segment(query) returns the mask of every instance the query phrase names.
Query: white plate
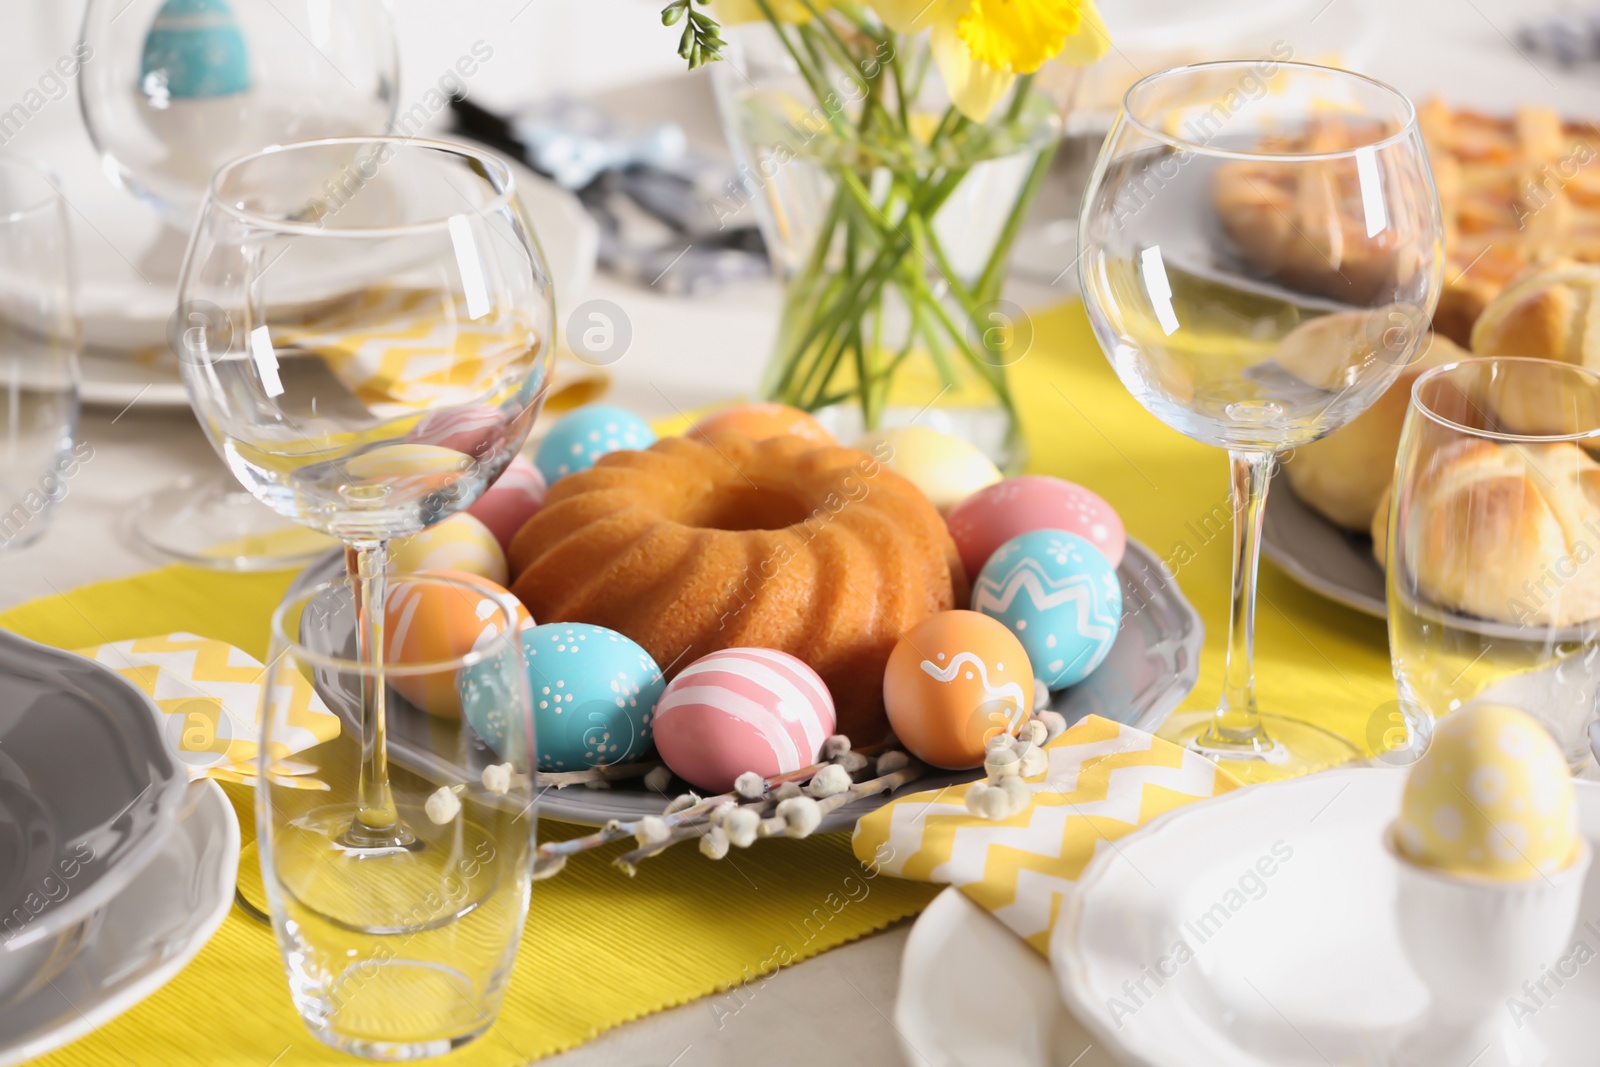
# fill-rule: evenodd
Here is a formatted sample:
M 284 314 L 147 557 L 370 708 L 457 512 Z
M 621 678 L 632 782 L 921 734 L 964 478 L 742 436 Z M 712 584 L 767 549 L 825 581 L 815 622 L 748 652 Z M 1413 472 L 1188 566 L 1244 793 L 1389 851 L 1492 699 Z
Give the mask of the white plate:
M 1054 933 L 1051 956 L 1063 993 L 1079 1020 L 1127 1063 L 1150 1067 L 1307 1067 L 1386 1063 L 1394 1033 L 1421 1013 L 1428 997 L 1398 944 L 1394 906 L 1396 864 L 1380 837 L 1397 812 L 1405 775 L 1392 769 L 1343 770 L 1246 789 L 1177 810 L 1099 854 L 1082 876 Z M 1600 967 L 1578 966 L 1559 989 L 1548 982 L 1527 1023 L 1551 1049 L 1547 1067 L 1600 1063 L 1594 1020 L 1600 1016 Z M 1587 942 L 1591 959 L 1600 927 L 1600 870 L 1590 871 L 1574 941 Z M 1582 833 L 1600 846 L 1600 785 L 1576 781 Z M 1175 949 L 1181 938 L 1194 955 L 1180 964 Z
M 120 408 L 137 401 L 141 408 L 188 406 L 187 396 L 167 350 L 166 326 L 176 304 L 176 278 L 184 248 L 184 238 L 163 227 L 147 206 L 108 183 L 97 171 L 91 175 L 99 184 L 64 180 L 73 208 L 74 240 L 79 278 L 77 300 L 85 347 L 82 362 L 81 398 L 86 405 Z M 556 291 L 558 318 L 576 304 L 592 282 L 598 250 L 598 228 L 576 197 L 514 160 L 508 160 L 516 179 L 518 193 L 534 225 Z M 132 263 L 149 279 L 141 278 Z
M 0 1067 L 18 1064 L 84 1036 L 144 1000 L 177 974 L 202 949 L 232 907 L 241 836 L 232 806 L 216 783 L 205 781 L 189 786 L 177 826 L 158 855 L 94 919 L 89 942 L 49 986 L 0 1012 Z
M 1124 618 L 1108 658 L 1083 682 L 1052 694 L 1052 707 L 1073 723 L 1091 713 L 1153 732 L 1191 691 L 1196 682 L 1204 629 L 1198 614 L 1182 595 L 1176 580 L 1153 552 L 1131 538 L 1119 570 L 1124 592 Z M 466 748 L 439 744 L 440 731 L 463 727 L 423 714 L 398 697 L 392 701 L 388 728 L 391 759 L 405 768 L 440 781 L 473 780 L 471 768 L 451 765 L 435 755 L 440 751 L 468 751 L 484 744 L 474 737 Z M 661 813 L 662 796 L 636 781 L 625 781 L 603 791 L 578 786 L 541 791 L 540 815 L 577 824 L 600 826 L 614 819 L 626 821 Z M 981 769 L 936 773 L 910 783 L 894 793 L 863 798 L 827 813 L 821 825 L 822 831 L 851 830 L 861 816 L 901 796 L 970 781 L 982 774 Z M 343 576 L 345 563 L 342 551 L 334 551 L 307 568 L 292 582 L 285 599 L 302 596 L 314 586 Z M 344 716 L 351 703 L 329 694 L 328 704 Z M 347 619 L 346 648 L 353 647 L 353 619 Z M 348 598 L 339 601 L 348 615 Z

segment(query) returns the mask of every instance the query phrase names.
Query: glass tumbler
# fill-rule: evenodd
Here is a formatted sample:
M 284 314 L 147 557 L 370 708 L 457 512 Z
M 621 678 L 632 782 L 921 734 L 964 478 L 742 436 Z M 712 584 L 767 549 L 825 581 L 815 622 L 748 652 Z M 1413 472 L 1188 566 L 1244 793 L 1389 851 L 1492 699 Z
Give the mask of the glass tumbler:
M 257 810 L 259 852 L 267 899 L 297 1011 L 316 1037 L 338 1050 L 379 1060 L 405 1060 L 441 1054 L 480 1036 L 493 1022 L 505 994 L 527 912 L 536 823 L 532 779 L 534 755 L 529 684 L 519 642 L 526 614 L 509 595 L 458 577 L 434 574 L 396 577 L 388 594 L 387 659 L 376 663 L 356 651 L 356 600 L 347 577 L 286 600 L 275 615 L 263 705 Z M 374 688 L 384 692 L 393 728 L 410 756 L 387 767 L 392 801 L 409 831 L 406 842 L 385 848 L 351 846 L 346 835 L 363 804 L 361 709 Z M 307 713 L 317 698 L 338 715 L 343 728 L 337 737 L 292 754 L 289 745 L 306 739 Z
M 1385 761 L 1424 752 L 1436 718 L 1476 703 L 1519 707 L 1548 728 L 1576 773 L 1590 761 L 1587 730 L 1600 713 L 1600 461 L 1600 374 L 1581 366 L 1537 359 L 1497 357 L 1462 361 L 1429 370 L 1417 380 L 1405 423 L 1388 514 L 1388 534 L 1378 544 L 1387 566 L 1390 644 L 1408 738 Z
M 66 209 L 48 173 L 18 158 L 0 155 L 0 550 L 28 545 L 45 531 L 55 507 L 67 494 L 70 481 L 93 452 L 85 444 L 73 445 L 78 411 L 78 325 L 74 310 L 73 273 Z

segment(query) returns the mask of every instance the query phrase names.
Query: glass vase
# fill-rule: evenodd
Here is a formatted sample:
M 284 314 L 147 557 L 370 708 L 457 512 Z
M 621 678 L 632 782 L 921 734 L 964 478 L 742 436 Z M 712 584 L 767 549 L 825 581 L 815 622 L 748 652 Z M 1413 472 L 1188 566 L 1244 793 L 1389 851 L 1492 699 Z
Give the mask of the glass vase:
M 758 23 L 735 28 L 728 59 L 712 71 L 723 122 L 738 162 L 738 174 L 714 208 L 723 227 L 757 220 L 785 292 L 778 337 L 761 381 L 762 396 L 812 412 L 847 444 L 869 431 L 915 423 L 965 438 L 1007 471 L 1019 470 L 1026 459 L 1008 369 L 1026 354 L 1033 338 L 1027 313 L 1002 297 L 1010 249 L 1054 156 L 1079 71 L 1061 65 L 1023 78 L 984 122 L 973 122 L 954 109 L 931 59 L 927 35 L 901 35 L 845 25 L 842 33 L 811 23 L 781 27 Z

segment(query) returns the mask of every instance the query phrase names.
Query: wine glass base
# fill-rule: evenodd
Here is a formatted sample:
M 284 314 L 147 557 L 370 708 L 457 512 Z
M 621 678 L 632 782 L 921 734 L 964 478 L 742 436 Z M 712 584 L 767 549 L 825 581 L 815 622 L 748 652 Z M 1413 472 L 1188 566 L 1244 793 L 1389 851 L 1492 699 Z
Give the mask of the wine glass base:
M 139 546 L 169 560 L 212 569 L 241 572 L 301 568 L 340 544 L 336 540 L 288 521 L 230 481 L 201 481 L 187 477 L 137 502 L 124 518 L 127 535 Z
M 1260 715 L 1263 736 L 1236 744 L 1212 736 L 1210 732 L 1215 719 L 1214 711 L 1198 711 L 1173 715 L 1160 730 L 1161 735 L 1211 759 L 1235 777 L 1247 783 L 1277 780 L 1321 771 L 1362 759 L 1362 754 L 1353 744 L 1336 734 L 1301 720 L 1270 714 Z

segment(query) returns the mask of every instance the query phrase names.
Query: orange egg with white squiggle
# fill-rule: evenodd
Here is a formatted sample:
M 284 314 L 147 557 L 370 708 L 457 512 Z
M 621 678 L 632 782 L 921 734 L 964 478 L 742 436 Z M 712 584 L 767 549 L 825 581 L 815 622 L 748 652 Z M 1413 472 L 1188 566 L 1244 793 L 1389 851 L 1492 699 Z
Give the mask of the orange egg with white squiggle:
M 897 736 L 910 752 L 925 763 L 947 769 L 968 769 L 983 764 L 987 739 L 1001 732 L 1015 734 L 1032 713 L 1033 671 L 1024 648 L 1004 624 L 976 612 L 957 610 L 938 613 L 924 620 L 900 638 L 889 659 L 884 677 L 884 696 L 888 717 Z

